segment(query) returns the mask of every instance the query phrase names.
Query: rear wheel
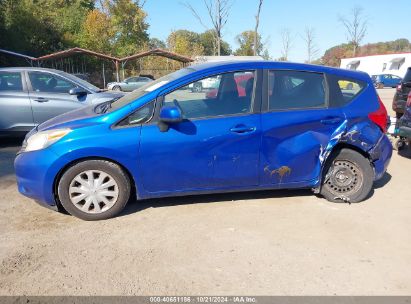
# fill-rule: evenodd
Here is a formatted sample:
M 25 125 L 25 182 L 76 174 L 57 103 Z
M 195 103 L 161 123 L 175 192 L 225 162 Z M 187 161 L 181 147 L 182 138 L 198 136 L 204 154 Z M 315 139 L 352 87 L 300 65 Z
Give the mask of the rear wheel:
M 341 149 L 329 164 L 325 167 L 326 173 L 323 182 L 321 193 L 326 199 L 332 202 L 343 202 L 356 203 L 365 199 L 369 194 L 372 188 L 374 177 L 374 172 L 369 160 L 362 155 L 355 151 L 350 149 Z
M 112 90 L 115 91 L 121 91 L 121 87 L 117 85 L 113 87 Z
M 130 180 L 121 167 L 111 162 L 102 160 L 88 160 L 74 165 L 65 172 L 61 178 L 58 185 L 58 196 L 63 207 L 72 215 L 85 220 L 98 220 L 107 219 L 115 216 L 122 211 L 128 201 L 130 194 Z

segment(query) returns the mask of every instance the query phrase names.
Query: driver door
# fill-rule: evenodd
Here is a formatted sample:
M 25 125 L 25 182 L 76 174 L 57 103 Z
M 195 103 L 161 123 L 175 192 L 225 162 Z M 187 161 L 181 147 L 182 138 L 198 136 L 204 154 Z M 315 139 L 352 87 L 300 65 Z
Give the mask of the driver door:
M 163 105 L 176 105 L 182 110 L 184 120 L 180 123 L 170 124 L 168 131 L 162 133 L 156 124 L 143 125 L 141 131 L 140 156 L 143 186 L 149 193 L 160 193 L 180 191 L 187 192 L 196 192 L 211 189 L 225 189 L 252 187 L 258 185 L 258 170 L 261 135 L 260 115 L 255 110 L 260 102 L 260 94 L 254 94 L 260 90 L 261 85 L 256 71 L 243 71 L 223 74 L 215 97 L 207 98 L 207 92 L 192 92 L 183 87 L 167 93 L 163 97 Z M 234 78 L 244 74 L 251 75 L 246 96 L 240 96 Z
M 86 102 L 87 95 L 80 96 L 68 94 L 70 89 L 77 87 L 77 85 L 61 77 L 51 73 L 35 71 L 28 71 L 29 89 L 29 95 L 31 102 L 34 120 L 35 124 L 39 124 L 47 120 L 59 115 L 78 108 L 84 106 Z

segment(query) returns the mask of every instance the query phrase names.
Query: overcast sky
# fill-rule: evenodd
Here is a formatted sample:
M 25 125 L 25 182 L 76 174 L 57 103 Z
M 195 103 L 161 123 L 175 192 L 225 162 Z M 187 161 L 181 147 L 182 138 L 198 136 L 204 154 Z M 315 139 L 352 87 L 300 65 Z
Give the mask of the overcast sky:
M 411 6 L 411 0 L 397 0 L 393 1 L 385 0 L 346 0 L 342 1 L 328 0 L 294 0 L 290 1 L 270 0 L 264 0 L 260 24 L 260 31 L 271 55 L 275 59 L 281 56 L 281 29 L 286 28 L 291 30 L 293 37 L 293 46 L 289 58 L 293 61 L 304 61 L 306 57 L 304 43 L 301 36 L 306 26 L 314 27 L 316 34 L 316 42 L 321 56 L 327 48 L 347 41 L 344 29 L 338 21 L 338 15 L 349 15 L 349 11 L 356 6 L 361 6 L 364 10 L 364 16 L 368 19 L 369 28 L 363 43 L 386 41 L 404 38 L 411 40 L 410 20 Z M 186 0 L 148 0 L 145 7 L 150 25 L 149 31 L 151 36 L 165 40 L 172 30 L 186 29 L 198 32 L 203 32 L 204 28 L 181 3 Z M 253 29 L 255 25 L 255 16 L 258 0 L 233 0 L 233 4 L 228 21 L 223 33 L 224 39 L 232 45 L 235 50 L 238 46 L 235 42 L 235 36 L 243 31 Z M 203 15 L 204 19 L 208 22 L 203 0 L 187 0 Z

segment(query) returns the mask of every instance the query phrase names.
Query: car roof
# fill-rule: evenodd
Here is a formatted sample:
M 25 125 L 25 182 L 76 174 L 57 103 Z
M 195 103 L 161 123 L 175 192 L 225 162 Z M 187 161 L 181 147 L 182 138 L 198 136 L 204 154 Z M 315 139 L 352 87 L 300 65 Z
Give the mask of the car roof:
M 60 73 L 64 73 L 64 72 L 59 70 L 47 68 L 35 67 L 6 67 L 4 68 L 0 68 L 0 71 L 41 71 L 45 72 L 45 71 L 59 74 Z
M 192 65 L 187 67 L 199 72 L 204 71 L 226 69 L 245 69 L 249 68 L 251 69 L 258 68 L 284 70 L 295 70 L 316 72 L 323 73 L 329 73 L 341 75 L 347 77 L 357 78 L 364 79 L 369 79 L 370 76 L 366 72 L 345 69 L 337 68 L 326 66 L 317 65 L 301 63 L 287 62 L 255 60 L 253 61 L 233 61 L 211 62 Z

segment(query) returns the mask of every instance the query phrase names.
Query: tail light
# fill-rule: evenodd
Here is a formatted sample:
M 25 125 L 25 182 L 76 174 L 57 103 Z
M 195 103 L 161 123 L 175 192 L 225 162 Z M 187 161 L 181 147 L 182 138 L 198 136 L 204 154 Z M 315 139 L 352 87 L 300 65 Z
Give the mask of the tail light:
M 406 107 L 411 107 L 411 92 L 408 96 L 407 103 L 406 102 Z
M 385 133 L 387 130 L 388 116 L 387 111 L 379 96 L 378 95 L 379 108 L 375 111 L 371 113 L 368 115 L 371 121 L 372 121 L 381 128 L 381 130 Z

